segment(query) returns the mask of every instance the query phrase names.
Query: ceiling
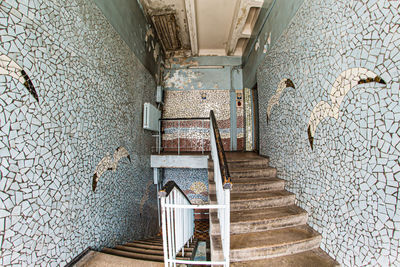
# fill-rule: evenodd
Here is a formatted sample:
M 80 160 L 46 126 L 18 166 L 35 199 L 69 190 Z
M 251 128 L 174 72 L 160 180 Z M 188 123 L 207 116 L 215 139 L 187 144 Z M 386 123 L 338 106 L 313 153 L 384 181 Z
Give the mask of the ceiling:
M 264 0 L 139 0 L 143 7 L 146 16 L 152 21 L 165 53 L 167 57 L 192 56 L 241 56 L 252 33 L 253 28 Z

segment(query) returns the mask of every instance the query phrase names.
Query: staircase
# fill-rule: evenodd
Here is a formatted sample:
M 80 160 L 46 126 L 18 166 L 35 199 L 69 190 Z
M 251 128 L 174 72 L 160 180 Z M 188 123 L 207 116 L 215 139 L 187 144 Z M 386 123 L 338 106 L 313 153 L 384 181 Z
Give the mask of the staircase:
M 252 152 L 227 152 L 226 155 L 233 186 L 231 193 L 231 249 L 230 256 L 231 266 L 277 266 L 281 267 L 290 266 L 308 267 L 313 266 L 340 266 L 323 251 L 319 247 L 321 239 L 321 235 L 306 224 L 308 215 L 306 211 L 295 205 L 295 195 L 284 189 L 285 181 L 276 177 L 276 169 L 269 166 L 269 160 Z M 210 228 L 212 259 L 217 260 L 222 258 L 221 242 L 219 235 L 219 223 L 216 211 L 211 211 L 210 216 Z M 216 202 L 215 187 L 213 176 L 212 162 L 209 162 L 209 184 L 210 192 L 209 196 L 211 204 Z
M 164 257 L 163 246 L 161 237 L 156 237 L 150 239 L 135 241 L 116 246 L 113 248 L 104 248 L 101 252 L 91 251 L 82 258 L 75 266 L 80 267 L 115 267 L 119 266 L 142 267 L 164 267 Z M 181 252 L 178 254 L 177 259 L 192 260 L 193 253 L 197 244 L 197 240 L 193 240 L 188 247 L 185 247 L 185 252 L 183 257 Z

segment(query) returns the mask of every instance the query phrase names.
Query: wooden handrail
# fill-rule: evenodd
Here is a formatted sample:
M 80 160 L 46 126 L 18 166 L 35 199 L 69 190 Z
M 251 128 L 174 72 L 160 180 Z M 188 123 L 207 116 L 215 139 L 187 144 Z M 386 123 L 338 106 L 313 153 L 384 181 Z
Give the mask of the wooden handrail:
M 221 138 L 219 130 L 213 110 L 211 110 L 210 113 L 210 119 L 212 124 L 218 152 L 219 165 L 220 167 L 222 180 L 223 188 L 226 189 L 231 189 L 232 187 L 231 179 L 229 171 L 225 153 L 223 148 L 223 144 Z
M 173 188 L 177 188 L 182 194 L 190 204 L 192 204 L 188 197 L 186 195 L 174 181 L 168 181 L 158 193 L 159 197 L 167 197 L 173 189 Z

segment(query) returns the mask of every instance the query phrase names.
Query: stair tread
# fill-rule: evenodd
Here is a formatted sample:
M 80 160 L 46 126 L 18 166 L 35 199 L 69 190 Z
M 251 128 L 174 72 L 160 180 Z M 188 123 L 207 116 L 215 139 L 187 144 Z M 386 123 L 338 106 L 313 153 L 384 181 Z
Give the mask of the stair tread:
M 244 192 L 237 193 L 235 192 L 231 193 L 231 202 L 237 202 L 249 200 L 262 199 L 266 200 L 274 198 L 278 198 L 282 197 L 293 196 L 294 194 L 288 191 L 284 190 L 276 190 L 272 191 L 264 191 Z
M 277 257 L 259 260 L 245 261 L 231 263 L 231 267 L 262 267 L 266 266 L 273 267 L 322 267 L 339 267 L 340 265 L 321 249 L 317 248 L 312 250 L 307 251 L 284 256 Z
M 264 170 L 273 170 L 276 168 L 272 167 L 267 166 L 263 167 L 251 167 L 245 168 L 247 167 L 238 168 L 234 168 L 234 167 L 229 169 L 230 174 L 231 173 L 240 172 L 259 171 Z
M 234 184 L 253 184 L 268 183 L 285 182 L 285 180 L 275 177 L 259 177 L 261 178 L 255 177 L 244 177 L 237 179 L 235 178 Z
M 150 244 L 162 244 L 162 240 L 158 241 L 147 241 L 141 240 L 132 241 L 135 243 Z
M 164 254 L 163 250 L 155 249 L 141 248 L 129 246 L 128 246 L 119 245 L 115 247 L 115 249 L 128 251 L 129 252 L 140 253 L 152 255 L 164 255 Z M 192 251 L 186 251 L 186 247 L 185 250 L 185 255 L 186 255 L 190 256 Z M 180 252 L 178 255 L 179 255 L 182 253 Z
M 160 262 L 144 260 L 122 257 L 106 253 L 99 252 L 95 251 L 91 251 L 86 255 L 77 263 L 73 266 L 80 267 L 137 267 L 144 267 L 142 266 L 151 267 L 163 267 L 165 263 Z
M 158 250 L 163 250 L 163 245 L 162 243 L 158 245 L 144 244 L 133 242 L 127 242 L 129 243 L 125 243 L 124 246 L 135 247 L 140 248 L 144 248 Z M 192 245 L 189 247 L 185 247 L 185 251 L 192 251 L 194 248 L 194 246 Z
M 307 225 L 300 225 L 302 226 L 289 227 L 261 232 L 255 232 L 239 234 L 231 234 L 231 250 L 253 249 L 258 248 L 279 246 L 298 243 L 309 240 L 321 237 L 320 234 Z
M 156 261 L 164 261 L 164 256 L 162 255 L 153 255 L 138 253 L 125 251 L 123 250 L 107 248 L 103 248 L 102 252 L 114 255 L 131 258 L 138 259 Z M 177 259 L 183 259 L 188 260 L 191 258 L 187 257 L 177 257 Z
M 242 222 L 254 221 L 258 221 L 271 220 L 284 217 L 299 215 L 306 215 L 307 213 L 305 210 L 295 205 L 291 205 L 289 206 L 275 207 L 269 208 L 257 209 L 245 210 L 231 211 L 231 223 Z

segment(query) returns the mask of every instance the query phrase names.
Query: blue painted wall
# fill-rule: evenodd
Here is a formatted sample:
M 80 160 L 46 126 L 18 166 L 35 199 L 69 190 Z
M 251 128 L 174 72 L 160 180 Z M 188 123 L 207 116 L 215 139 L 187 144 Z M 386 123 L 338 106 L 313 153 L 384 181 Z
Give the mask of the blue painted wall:
M 163 56 L 161 46 L 157 45 L 158 41 L 155 32 L 151 30 L 151 25 L 145 17 L 142 9 L 137 0 L 93 0 L 116 31 L 127 44 L 141 62 L 158 81 L 160 78 L 160 63 Z
M 254 27 L 252 39 L 250 37 L 249 44 L 245 50 L 242 58 L 243 70 L 243 84 L 244 88 L 253 88 L 256 82 L 256 76 L 257 68 L 262 62 L 268 50 L 271 49 L 279 38 L 284 30 L 286 29 L 299 8 L 305 0 L 274 0 L 271 5 L 270 1 L 265 1 L 265 2 L 261 11 L 258 19 Z

